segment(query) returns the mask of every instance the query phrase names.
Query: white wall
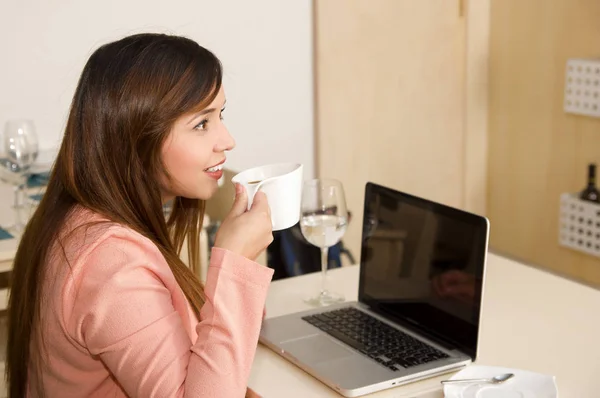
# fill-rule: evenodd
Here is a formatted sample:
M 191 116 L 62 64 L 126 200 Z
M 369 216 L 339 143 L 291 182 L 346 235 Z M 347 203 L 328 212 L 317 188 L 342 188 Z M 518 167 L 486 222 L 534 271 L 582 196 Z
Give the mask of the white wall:
M 225 73 L 224 81 L 228 104 L 225 116 L 228 127 L 237 141 L 237 147 L 229 156 L 228 168 L 236 170 L 270 162 L 297 161 L 305 164 L 305 179 L 314 175 L 313 136 L 312 20 L 311 0 L 282 1 L 278 0 L 175 0 L 169 1 L 145 0 L 0 0 L 0 124 L 12 117 L 26 117 L 34 119 L 40 139 L 41 148 L 53 147 L 60 141 L 71 99 L 80 73 L 88 57 L 99 45 L 126 35 L 143 31 L 164 32 L 188 36 L 214 52 L 223 62 Z

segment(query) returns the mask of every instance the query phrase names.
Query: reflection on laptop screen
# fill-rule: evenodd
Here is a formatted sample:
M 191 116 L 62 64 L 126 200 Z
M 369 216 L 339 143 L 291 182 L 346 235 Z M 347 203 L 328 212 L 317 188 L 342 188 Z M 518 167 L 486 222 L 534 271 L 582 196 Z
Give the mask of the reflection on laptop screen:
M 485 218 L 369 183 L 366 190 L 361 257 L 361 273 L 359 299 L 375 310 L 456 346 L 471 355 L 475 356 L 481 299 L 482 284 L 488 228 Z

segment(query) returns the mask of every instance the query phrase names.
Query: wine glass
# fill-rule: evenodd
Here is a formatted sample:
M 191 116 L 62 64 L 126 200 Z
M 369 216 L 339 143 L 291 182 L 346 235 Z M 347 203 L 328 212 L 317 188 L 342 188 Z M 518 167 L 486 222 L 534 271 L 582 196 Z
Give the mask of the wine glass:
M 38 141 L 33 121 L 26 119 L 8 120 L 5 125 L 3 138 L 4 148 L 1 165 L 4 168 L 1 179 L 6 182 L 15 186 L 14 195 L 15 224 L 7 228 L 13 232 L 21 233 L 24 227 L 20 214 L 20 210 L 24 207 L 25 201 L 25 189 L 30 167 L 34 164 L 38 154 Z
M 304 182 L 302 195 L 300 227 L 303 235 L 307 241 L 321 249 L 321 261 L 322 283 L 320 291 L 316 296 L 308 298 L 306 302 L 314 306 L 325 306 L 335 303 L 344 301 L 344 297 L 340 294 L 328 290 L 326 285 L 328 264 L 328 253 L 329 247 L 333 246 L 339 242 L 346 231 L 348 220 L 344 191 L 341 182 L 331 179 L 317 179 Z

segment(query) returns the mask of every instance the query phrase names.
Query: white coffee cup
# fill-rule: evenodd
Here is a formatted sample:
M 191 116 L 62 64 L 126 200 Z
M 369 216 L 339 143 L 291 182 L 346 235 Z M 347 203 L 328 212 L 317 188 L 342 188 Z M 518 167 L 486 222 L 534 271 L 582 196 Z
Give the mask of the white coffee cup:
M 236 175 L 232 179 L 232 183 L 240 183 L 245 187 L 248 197 L 248 210 L 252 205 L 254 196 L 259 190 L 265 193 L 267 197 L 271 213 L 272 225 L 274 231 L 288 228 L 296 224 L 300 218 L 300 211 L 301 195 L 303 176 L 303 165 L 296 163 L 281 163 L 261 166 L 246 170 Z

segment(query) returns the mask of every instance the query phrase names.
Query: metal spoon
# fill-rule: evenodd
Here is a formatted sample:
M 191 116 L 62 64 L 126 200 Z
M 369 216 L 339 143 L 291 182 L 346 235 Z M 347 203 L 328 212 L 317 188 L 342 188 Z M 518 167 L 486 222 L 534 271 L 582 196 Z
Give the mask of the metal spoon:
M 441 381 L 442 384 L 459 383 L 484 383 L 499 384 L 504 382 L 515 376 L 511 373 L 507 373 L 503 374 L 491 378 L 469 379 L 459 379 L 447 380 Z

